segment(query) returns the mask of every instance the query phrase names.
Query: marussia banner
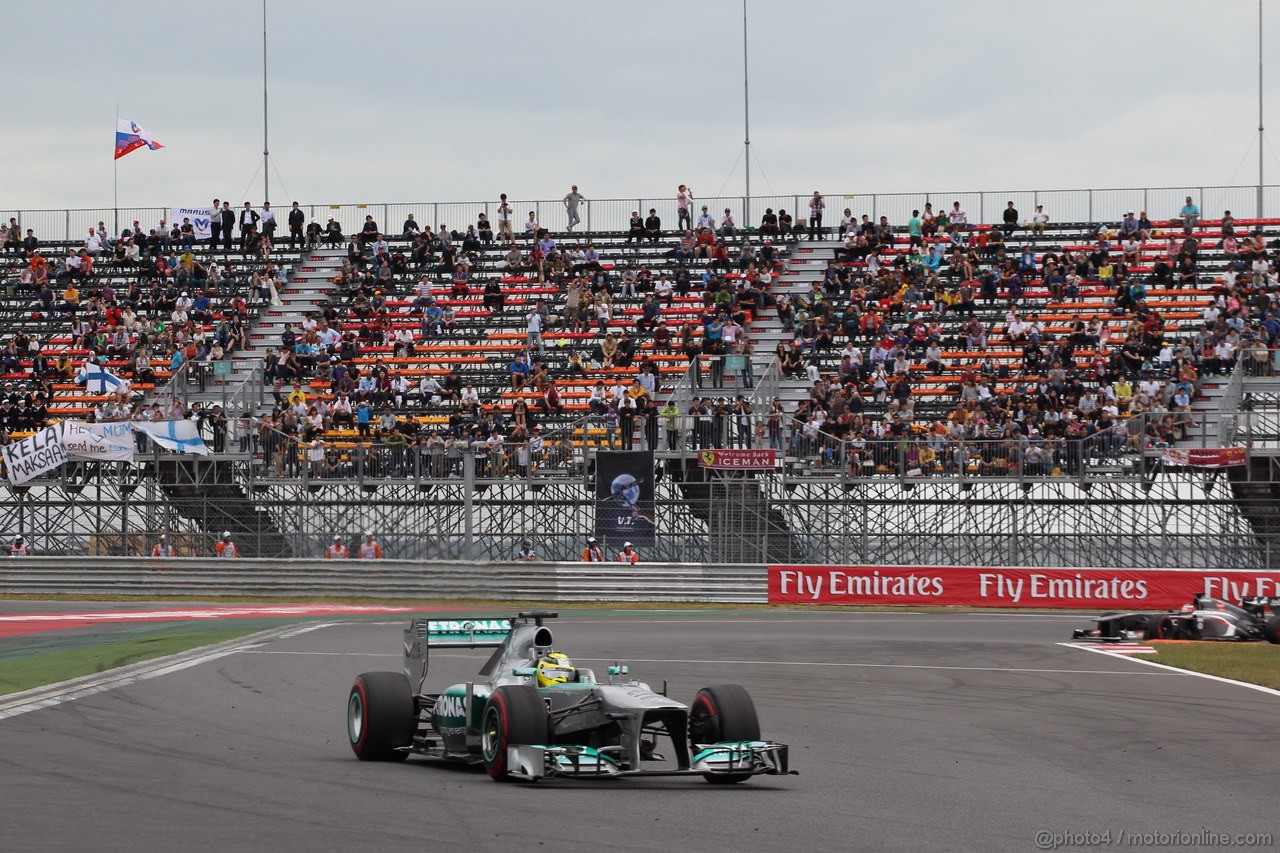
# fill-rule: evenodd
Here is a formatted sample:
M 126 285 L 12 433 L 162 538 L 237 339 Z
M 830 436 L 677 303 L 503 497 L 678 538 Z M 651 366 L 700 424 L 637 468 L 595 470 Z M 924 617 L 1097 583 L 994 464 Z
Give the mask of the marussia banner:
M 63 445 L 71 459 L 83 459 L 132 462 L 134 458 L 135 443 L 132 423 L 127 421 L 89 423 L 78 421 L 64 421 Z
M 1171 465 L 1207 468 L 1221 468 L 1242 465 L 1246 463 L 1245 448 L 1198 448 L 1185 450 L 1165 449 L 1162 453 L 1162 462 Z
M 700 451 L 698 458 L 700 467 L 723 470 L 773 470 L 776 465 L 776 451 L 772 449 L 710 449 Z
M 211 238 L 211 231 L 210 226 L 212 214 L 212 208 L 208 206 L 198 206 L 194 207 L 184 207 L 170 208 L 169 222 L 171 226 L 181 226 L 184 219 L 189 219 L 194 228 L 195 238 L 199 240 L 207 240 Z
M 3 447 L 3 457 L 9 480 L 14 485 L 21 485 L 38 476 L 56 468 L 65 462 L 67 457 L 62 438 L 63 424 L 58 423 Z
M 1201 593 L 1230 600 L 1248 596 L 1280 596 L 1280 573 L 1233 570 L 1150 570 L 844 566 L 769 566 L 768 603 L 935 606 L 970 606 L 1109 609 L 1117 610 L 1168 609 L 1180 607 Z

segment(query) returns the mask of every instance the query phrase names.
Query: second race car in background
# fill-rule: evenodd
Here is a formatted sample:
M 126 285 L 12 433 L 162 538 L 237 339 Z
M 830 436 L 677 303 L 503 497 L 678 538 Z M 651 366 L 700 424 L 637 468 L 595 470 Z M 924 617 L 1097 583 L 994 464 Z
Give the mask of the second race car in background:
M 1266 641 L 1280 644 L 1280 598 L 1251 597 L 1242 599 L 1237 605 L 1221 599 L 1201 595 L 1178 611 L 1111 613 L 1097 619 L 1095 628 L 1074 630 L 1072 638 L 1116 643 L 1143 640 Z

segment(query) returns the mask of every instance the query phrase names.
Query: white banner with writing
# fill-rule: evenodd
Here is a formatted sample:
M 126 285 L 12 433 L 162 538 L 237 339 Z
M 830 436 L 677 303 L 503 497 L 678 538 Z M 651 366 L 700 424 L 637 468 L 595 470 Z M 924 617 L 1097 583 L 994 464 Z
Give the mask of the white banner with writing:
M 211 238 L 211 232 L 210 225 L 212 213 L 212 208 L 208 206 L 200 206 L 198 207 L 182 207 L 170 208 L 170 215 L 169 220 L 170 226 L 181 226 L 184 218 L 190 219 L 195 231 L 196 240 L 207 240 Z

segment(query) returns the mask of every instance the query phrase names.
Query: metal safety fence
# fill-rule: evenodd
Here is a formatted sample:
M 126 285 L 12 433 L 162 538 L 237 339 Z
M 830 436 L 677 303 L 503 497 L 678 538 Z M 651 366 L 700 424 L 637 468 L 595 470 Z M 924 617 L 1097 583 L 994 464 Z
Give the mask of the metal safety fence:
M 931 203 L 936 211 L 948 210 L 958 200 L 972 224 L 999 221 L 1010 200 L 1028 221 L 1036 205 L 1043 205 L 1052 222 L 1116 222 L 1127 210 L 1146 211 L 1152 220 L 1176 218 L 1187 196 L 1192 197 L 1205 218 L 1212 219 L 1229 209 L 1239 219 L 1272 215 L 1280 208 L 1280 185 L 1263 186 L 1263 206 L 1258 210 L 1258 186 L 1200 186 L 1153 188 L 1105 188 L 978 191 L 936 191 L 901 193 L 825 193 L 824 226 L 837 226 L 846 207 L 853 215 L 886 216 L 891 224 L 904 225 L 913 211 Z M 463 231 L 484 213 L 498 234 L 500 200 L 494 200 L 300 205 L 307 215 L 324 225 L 331 216 L 346 235 L 360 230 L 369 216 L 385 234 L 401 234 L 410 215 L 419 226 Z M 169 216 L 169 208 L 157 207 L 0 210 L 2 222 L 14 217 L 23 230 L 31 228 L 42 241 L 78 240 L 99 224 L 116 233 L 135 222 L 148 229 Z M 667 231 L 676 228 L 680 216 L 674 196 L 589 199 L 580 206 L 578 232 L 625 232 L 633 211 L 646 218 L 653 210 Z M 739 228 L 755 226 L 766 209 L 791 212 L 798 227 L 808 221 L 811 192 L 764 196 L 722 196 L 693 199 L 691 214 L 695 222 L 704 204 L 719 223 L 730 210 Z M 568 231 L 569 211 L 561 199 L 508 199 L 513 234 L 523 235 L 528 221 L 556 232 Z
M 224 597 L 241 596 L 294 598 L 339 597 L 451 600 L 737 603 L 764 603 L 767 598 L 766 568 L 762 565 L 640 564 L 425 562 L 396 560 L 326 561 L 299 559 L 172 559 L 35 557 L 0 563 L 0 594 L 43 595 L 49 594 Z

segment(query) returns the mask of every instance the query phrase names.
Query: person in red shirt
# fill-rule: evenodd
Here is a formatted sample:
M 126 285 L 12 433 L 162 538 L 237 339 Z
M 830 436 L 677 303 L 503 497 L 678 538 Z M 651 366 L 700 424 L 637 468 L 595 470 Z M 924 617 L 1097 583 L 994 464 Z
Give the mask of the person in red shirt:
M 153 547 L 151 554 L 152 557 L 175 557 L 175 550 L 171 544 L 167 541 L 167 535 L 161 534 L 158 541 Z
M 635 565 L 640 561 L 638 553 L 634 548 L 633 543 L 629 542 L 625 542 L 623 547 L 617 556 L 617 562 Z
M 589 537 L 586 544 L 582 552 L 582 562 L 604 562 L 604 557 L 603 552 L 595 537 Z

